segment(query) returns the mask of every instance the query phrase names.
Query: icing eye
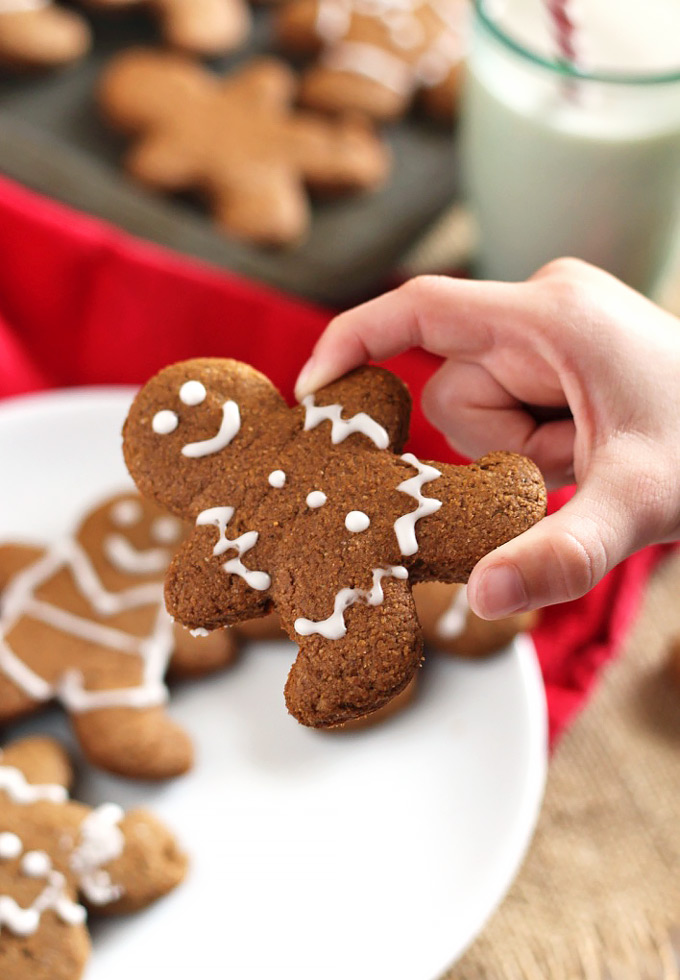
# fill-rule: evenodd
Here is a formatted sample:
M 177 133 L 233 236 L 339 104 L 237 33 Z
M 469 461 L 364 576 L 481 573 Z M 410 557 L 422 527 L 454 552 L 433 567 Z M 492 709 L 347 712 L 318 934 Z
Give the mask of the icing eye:
M 186 382 L 181 386 L 179 394 L 180 399 L 185 405 L 194 406 L 199 404 L 205 400 L 207 392 L 204 385 L 199 381 L 191 380 Z
M 120 500 L 111 510 L 110 515 L 113 523 L 119 527 L 128 527 L 139 522 L 141 520 L 143 513 L 141 504 L 137 501 L 131 500 Z
M 151 535 L 154 540 L 163 544 L 170 544 L 176 541 L 180 534 L 180 523 L 176 518 L 165 516 L 154 520 L 151 526 Z
M 152 421 L 152 428 L 155 433 L 163 435 L 172 433 L 177 428 L 179 421 L 177 414 L 170 410 L 162 410 L 156 413 Z
M 351 511 L 346 515 L 345 522 L 345 526 L 348 531 L 355 533 L 361 532 L 367 529 L 370 524 L 370 518 L 364 512 L 358 511 Z
M 268 477 L 268 481 L 271 486 L 275 488 L 283 488 L 286 482 L 286 473 L 282 470 L 278 469 L 271 472 Z
M 313 509 L 317 509 L 325 504 L 327 500 L 327 496 L 321 491 L 316 490 L 309 493 L 306 499 L 307 506 Z
M 21 872 L 28 877 L 39 878 L 47 877 L 52 868 L 52 862 L 48 855 L 42 851 L 29 851 L 24 854 L 21 864 Z
M 7 860 L 15 859 L 22 853 L 23 847 L 21 840 L 17 835 L 11 832 L 4 832 L 0 834 L 0 858 Z

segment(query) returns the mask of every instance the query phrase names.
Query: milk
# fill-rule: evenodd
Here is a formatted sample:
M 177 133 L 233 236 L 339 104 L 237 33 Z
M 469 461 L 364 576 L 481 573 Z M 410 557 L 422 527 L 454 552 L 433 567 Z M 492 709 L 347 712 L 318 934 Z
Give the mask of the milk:
M 575 255 L 604 267 L 643 292 L 651 293 L 667 259 L 675 233 L 680 202 L 680 81 L 648 84 L 566 79 L 552 68 L 536 64 L 495 37 L 478 18 L 468 66 L 462 128 L 465 187 L 479 224 L 481 245 L 477 273 L 486 278 L 513 280 L 525 278 L 547 261 L 561 255 Z M 593 72 L 659 73 L 680 69 L 680 2 L 673 0 L 586 0 L 580 7 L 580 28 L 577 39 L 584 68 Z M 510 0 L 485 8 L 502 32 L 540 56 L 553 60 L 556 50 L 551 21 L 541 0 Z

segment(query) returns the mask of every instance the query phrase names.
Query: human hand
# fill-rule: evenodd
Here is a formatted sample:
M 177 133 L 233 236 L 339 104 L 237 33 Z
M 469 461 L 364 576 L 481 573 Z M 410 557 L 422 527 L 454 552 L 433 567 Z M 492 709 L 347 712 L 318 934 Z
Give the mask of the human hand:
M 381 361 L 411 347 L 421 347 L 446 359 L 422 393 L 424 413 L 457 450 L 472 458 L 500 448 L 532 457 L 552 488 L 576 481 L 578 490 L 567 506 L 482 559 L 470 575 L 468 594 L 473 611 L 488 620 L 576 598 L 586 593 L 618 562 L 645 545 L 680 538 L 680 321 L 606 273 L 574 258 L 550 262 L 524 283 L 480 282 L 433 276 L 416 277 L 401 287 L 333 319 L 298 378 L 295 394 L 300 398 L 368 360 Z

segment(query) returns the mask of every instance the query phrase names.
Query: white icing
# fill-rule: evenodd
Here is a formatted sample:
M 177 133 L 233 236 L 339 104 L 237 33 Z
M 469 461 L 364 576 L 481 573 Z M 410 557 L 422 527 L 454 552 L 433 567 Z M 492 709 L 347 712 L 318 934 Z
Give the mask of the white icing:
M 348 531 L 355 533 L 361 532 L 367 529 L 370 524 L 370 518 L 364 512 L 358 511 L 351 511 L 346 515 L 345 522 L 345 526 Z
M 232 440 L 240 429 L 240 415 L 239 408 L 236 402 L 229 400 L 222 407 L 223 415 L 220 427 L 216 435 L 211 438 L 185 445 L 182 449 L 182 454 L 187 457 L 198 458 L 218 452 L 225 448 Z
M 176 413 L 170 410 L 161 410 L 155 414 L 152 423 L 152 428 L 155 433 L 161 435 L 166 435 L 175 431 L 179 423 L 179 419 Z
M 205 400 L 207 392 L 205 386 L 199 381 L 191 380 L 186 382 L 181 386 L 179 394 L 180 400 L 186 405 L 191 406 L 195 406 L 201 403 Z
M 197 638 L 206 637 L 210 635 L 210 631 L 202 627 L 198 627 L 189 631 L 189 632 L 192 637 Z
M 75 540 L 67 539 L 15 577 L 3 595 L 2 613 L 0 617 L 0 670 L 32 699 L 43 702 L 56 697 L 70 710 L 76 712 L 108 707 L 148 707 L 166 702 L 167 694 L 163 679 L 173 647 L 172 626 L 162 604 L 162 583 L 154 582 L 113 593 L 105 589 L 87 555 Z M 141 685 L 135 687 L 97 691 L 86 691 L 80 672 L 66 669 L 53 683 L 49 683 L 24 663 L 11 648 L 6 639 L 14 627 L 24 617 L 39 621 L 59 631 L 95 644 L 140 657 L 143 665 Z M 75 614 L 35 597 L 36 590 L 63 568 L 69 571 L 78 590 L 88 601 L 95 614 L 102 616 L 114 615 L 122 611 L 151 605 L 159 609 L 151 636 L 141 638 L 104 624 Z
M 90 903 L 104 905 L 117 900 L 123 893 L 123 888 L 113 882 L 104 867 L 123 853 L 125 840 L 119 824 L 125 813 L 118 805 L 106 804 L 90 812 L 80 825 L 77 845 L 69 856 L 69 868 L 77 878 L 77 886 Z M 0 895 L 0 934 L 4 926 L 18 936 L 28 936 L 37 932 L 44 911 L 51 910 L 66 924 L 79 925 L 86 920 L 86 910 L 70 898 L 67 878 L 54 868 L 52 858 L 43 850 L 29 850 L 24 853 L 20 865 L 20 873 L 30 878 L 45 879 L 46 885 L 28 908 L 23 908 L 9 895 Z M 67 801 L 66 788 L 55 784 L 35 785 L 28 783 L 24 774 L 14 767 L 0 765 L 0 789 L 7 792 L 12 802 L 22 805 L 30 805 L 45 799 L 61 805 Z M 11 859 L 19 857 L 23 850 L 23 843 L 17 835 L 7 832 L 0 835 L 0 858 Z M 73 845 L 71 839 L 67 836 L 61 843 L 67 849 Z
M 317 490 L 309 493 L 306 498 L 306 503 L 309 508 L 316 509 L 324 505 L 327 501 L 327 495 L 322 491 Z
M 19 805 L 31 805 L 40 801 L 47 801 L 59 804 L 64 803 L 67 798 L 67 791 L 65 787 L 57 784 L 30 784 L 21 770 L 12 766 L 0 765 L 0 792 L 5 792 L 12 802 Z
M 171 544 L 177 541 L 181 534 L 181 524 L 176 518 L 169 516 L 163 516 L 154 519 L 151 525 L 151 535 L 154 540 L 163 544 Z
M 305 416 L 304 431 L 309 431 L 325 421 L 331 421 L 331 440 L 333 444 L 338 444 L 354 433 L 361 433 L 367 437 L 380 449 L 386 449 L 389 444 L 389 436 L 384 427 L 363 412 L 358 413 L 347 420 L 342 420 L 343 407 L 339 404 L 324 406 L 316 406 L 314 396 L 309 394 L 301 401 L 306 411 Z
M 397 56 L 375 44 L 357 41 L 345 41 L 328 49 L 321 60 L 324 66 L 334 71 L 351 73 L 363 76 L 384 86 L 404 98 L 414 90 L 416 77 L 412 66 Z
M 460 62 L 465 52 L 464 27 L 461 4 L 443 0 L 324 0 L 320 1 L 314 30 L 325 45 L 321 61 L 329 69 L 363 76 L 390 89 L 403 98 L 410 97 L 419 84 L 431 87 L 444 80 L 453 66 Z M 378 21 L 385 29 L 385 43 L 354 40 L 351 33 L 356 17 L 367 17 Z M 425 5 L 429 11 L 430 32 L 426 31 L 416 12 Z M 432 15 L 439 19 L 432 23 Z
M 119 501 L 110 509 L 110 515 L 114 524 L 119 527 L 128 527 L 137 523 L 142 519 L 143 513 L 143 509 L 141 503 L 135 500 L 128 499 Z
M 106 558 L 115 569 L 124 573 L 134 575 L 145 575 L 164 572 L 171 556 L 165 548 L 137 550 L 128 538 L 120 534 L 110 534 L 105 537 L 103 543 L 103 551 Z
M 91 812 L 81 823 L 79 841 L 70 858 L 70 867 L 78 876 L 80 889 L 90 903 L 98 905 L 105 905 L 120 898 L 123 892 L 122 886 L 112 884 L 109 873 L 103 870 L 103 866 L 118 858 L 123 852 L 125 840 L 119 824 L 124 815 L 123 809 L 114 804 L 104 804 Z
M 46 878 L 52 868 L 52 863 L 50 858 L 46 852 L 42 851 L 29 851 L 23 854 L 20 866 L 21 873 L 28 877 L 37 878 Z
M 16 834 L 9 832 L 0 833 L 0 859 L 7 860 L 11 860 L 16 858 L 22 853 L 23 847 L 21 840 Z
M 467 599 L 467 587 L 461 587 L 454 596 L 449 606 L 437 621 L 435 629 L 438 635 L 446 639 L 453 639 L 461 636 L 466 627 L 469 605 Z
M 438 511 L 442 505 L 441 501 L 423 496 L 422 491 L 423 485 L 440 477 L 441 473 L 435 467 L 421 463 L 412 453 L 403 454 L 401 459 L 418 470 L 417 475 L 400 483 L 396 489 L 413 497 L 418 503 L 418 507 L 412 512 L 402 516 L 395 521 L 394 528 L 401 554 L 407 556 L 415 554 L 418 550 L 418 545 L 416 533 L 416 525 L 417 521 Z
M 271 486 L 278 489 L 283 488 L 286 482 L 286 473 L 282 470 L 278 469 L 271 472 L 268 477 L 268 481 Z
M 219 538 L 213 549 L 213 555 L 218 556 L 230 549 L 235 549 L 238 553 L 237 557 L 227 561 L 223 566 L 225 572 L 238 575 L 243 578 L 250 587 L 262 592 L 271 586 L 271 578 L 266 572 L 247 569 L 241 559 L 245 553 L 253 548 L 258 540 L 259 534 L 255 531 L 249 531 L 232 540 L 226 537 L 226 528 L 234 513 L 234 508 L 226 506 L 209 508 L 198 515 L 196 522 L 198 526 L 212 525 L 219 529 Z
M 402 566 L 389 566 L 385 568 L 379 568 L 373 569 L 373 583 L 370 591 L 356 588 L 343 588 L 336 594 L 333 612 L 327 619 L 320 621 L 314 621 L 303 618 L 296 619 L 294 625 L 295 630 L 299 635 L 306 636 L 313 634 L 319 634 L 328 639 L 339 639 L 346 634 L 346 626 L 344 616 L 345 610 L 360 600 L 372 606 L 381 605 L 384 599 L 384 594 L 382 586 L 382 578 L 391 577 L 402 580 L 408 578 L 408 570 Z

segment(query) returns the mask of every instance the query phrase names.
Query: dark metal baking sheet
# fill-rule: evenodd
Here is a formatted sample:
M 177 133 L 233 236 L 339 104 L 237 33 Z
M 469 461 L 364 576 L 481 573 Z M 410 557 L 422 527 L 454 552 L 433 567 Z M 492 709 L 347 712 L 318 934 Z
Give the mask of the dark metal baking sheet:
M 94 52 L 82 63 L 59 73 L 0 77 L 0 170 L 33 188 L 113 222 L 136 235 L 323 303 L 343 305 L 376 287 L 420 233 L 455 195 L 457 167 L 452 132 L 413 117 L 385 131 L 396 161 L 390 182 L 378 194 L 315 204 L 313 227 L 309 238 L 297 249 L 275 252 L 238 243 L 214 228 L 206 212 L 190 201 L 156 196 L 130 183 L 119 166 L 125 143 L 100 120 L 92 93 L 102 67 L 115 51 L 134 44 L 158 42 L 153 22 L 143 10 L 130 10 L 93 17 L 96 40 Z M 272 50 L 267 10 L 257 10 L 254 36 L 247 50 L 211 63 L 221 72 L 256 52 Z

